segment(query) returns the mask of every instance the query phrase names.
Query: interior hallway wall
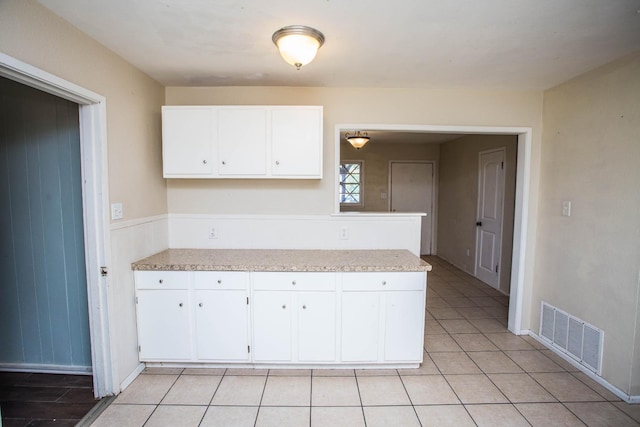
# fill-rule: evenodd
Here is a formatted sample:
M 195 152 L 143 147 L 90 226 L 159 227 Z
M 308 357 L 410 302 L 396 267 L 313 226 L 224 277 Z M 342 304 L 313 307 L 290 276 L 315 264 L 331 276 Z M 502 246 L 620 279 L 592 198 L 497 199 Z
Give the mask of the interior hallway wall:
M 346 211 L 383 212 L 389 212 L 389 161 L 406 161 L 411 160 L 420 161 L 429 160 L 437 163 L 439 155 L 439 145 L 426 143 L 377 143 L 373 140 L 359 150 L 354 149 L 348 142 L 341 140 L 340 145 L 340 151 L 341 161 L 350 160 L 364 160 L 364 206 L 354 207 L 345 207 L 340 209 Z M 386 198 L 381 197 L 382 193 L 386 194 Z
M 544 113 L 543 156 L 541 164 L 541 195 L 537 257 L 535 273 L 532 326 L 538 332 L 540 301 L 545 301 L 603 330 L 605 335 L 602 374 L 605 379 L 630 395 L 640 395 L 640 262 L 640 54 L 636 54 L 590 72 L 545 92 Z M 571 201 L 571 216 L 562 216 L 561 201 Z
M 510 278 L 513 247 L 513 233 L 516 177 L 517 145 L 517 137 L 506 135 L 469 135 L 441 144 L 440 157 L 438 216 L 438 239 L 437 252 L 439 256 L 472 275 L 474 274 L 476 250 L 478 182 L 479 170 L 479 152 L 492 149 L 505 147 L 505 181 L 500 281 L 500 291 L 506 294 L 510 292 Z

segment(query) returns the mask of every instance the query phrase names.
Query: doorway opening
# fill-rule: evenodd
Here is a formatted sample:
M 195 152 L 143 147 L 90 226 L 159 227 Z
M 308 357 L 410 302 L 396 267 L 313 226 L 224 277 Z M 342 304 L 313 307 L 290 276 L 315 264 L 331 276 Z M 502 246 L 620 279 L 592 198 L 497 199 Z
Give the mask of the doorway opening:
M 336 171 L 334 175 L 337 179 L 339 171 L 338 166 L 343 159 L 351 155 L 349 148 L 342 143 L 344 133 L 350 130 L 357 129 L 366 130 L 372 139 L 367 145 L 374 145 L 376 132 L 388 134 L 392 137 L 402 134 L 411 134 L 423 139 L 442 137 L 448 137 L 450 141 L 467 135 L 510 135 L 517 140 L 515 150 L 517 154 L 515 162 L 515 190 L 513 210 L 513 248 L 508 255 L 511 261 L 511 270 L 507 279 L 510 291 L 508 298 L 509 302 L 508 329 L 515 334 L 525 333 L 522 329 L 523 303 L 525 292 L 524 285 L 525 253 L 526 249 L 531 159 L 531 128 L 521 127 L 449 126 L 415 125 L 391 125 L 358 123 L 356 124 L 336 124 L 335 132 Z M 437 224 L 440 213 L 438 205 L 434 206 L 433 221 Z M 434 245 L 433 255 L 438 253 L 438 238 L 437 231 L 433 237 Z M 341 213 L 337 190 L 334 212 Z M 438 177 L 436 173 L 435 197 L 438 201 Z M 386 194 L 383 188 L 378 188 L 378 197 L 382 198 Z M 356 153 L 359 159 L 364 157 L 364 148 Z M 371 168 L 367 168 L 367 177 L 371 172 Z M 365 210 L 368 201 L 365 196 Z M 476 209 L 474 204 L 473 212 L 475 216 Z M 341 152 L 344 146 L 345 153 Z
M 0 52 L 0 76 L 79 104 L 80 144 L 82 188 L 82 207 L 84 222 L 84 235 L 85 257 L 92 373 L 95 398 L 99 398 L 119 392 L 119 387 L 114 378 L 115 367 L 111 355 L 111 339 L 109 334 L 108 299 L 106 279 L 101 273 L 101 267 L 108 265 L 110 255 L 107 212 L 108 198 L 106 125 L 106 99 L 102 96 Z

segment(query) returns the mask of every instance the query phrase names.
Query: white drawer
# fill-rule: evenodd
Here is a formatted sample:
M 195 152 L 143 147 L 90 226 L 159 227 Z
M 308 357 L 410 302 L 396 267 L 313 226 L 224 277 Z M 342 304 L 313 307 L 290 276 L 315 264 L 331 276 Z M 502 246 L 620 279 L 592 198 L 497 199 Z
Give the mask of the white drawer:
M 188 285 L 188 277 L 189 273 L 185 271 L 135 271 L 135 284 L 137 289 L 187 289 Z
M 332 272 L 266 272 L 260 273 L 258 272 L 253 274 L 253 289 L 258 290 L 299 290 L 328 291 L 335 290 L 336 274 Z
M 249 273 L 245 272 L 213 271 L 198 271 L 193 273 L 194 275 L 194 283 L 195 289 L 213 289 L 236 290 L 242 290 L 247 289 Z
M 423 272 L 356 272 L 352 273 L 342 273 L 342 289 L 346 291 L 385 291 L 424 290 L 426 287 L 426 274 Z

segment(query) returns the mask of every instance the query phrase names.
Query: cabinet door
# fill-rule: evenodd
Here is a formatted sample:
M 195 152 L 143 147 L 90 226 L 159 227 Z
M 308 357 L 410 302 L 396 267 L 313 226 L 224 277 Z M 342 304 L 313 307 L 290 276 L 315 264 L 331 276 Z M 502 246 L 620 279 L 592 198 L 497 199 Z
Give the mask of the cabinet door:
M 187 360 L 191 358 L 191 349 L 190 344 L 191 340 L 189 314 L 188 294 L 187 290 L 138 290 L 137 295 L 138 341 L 140 349 L 139 357 L 141 361 L 150 360 Z
M 162 112 L 163 169 L 165 178 L 184 176 L 199 177 L 211 177 L 214 163 L 213 154 L 213 142 L 214 126 L 212 109 L 208 107 L 163 107 Z
M 380 292 L 344 292 L 342 296 L 341 353 L 341 361 L 346 362 L 373 362 L 378 361 L 380 306 Z
M 218 136 L 217 140 L 218 150 L 218 172 L 220 176 L 254 176 L 266 175 L 266 159 L 267 151 L 266 146 L 267 142 L 266 135 L 266 108 L 230 107 L 220 107 L 218 111 Z
M 292 312 L 295 308 L 292 303 L 292 295 L 288 292 L 257 291 L 253 293 L 253 355 L 254 361 L 290 361 L 292 357 Z
M 246 291 L 240 290 L 198 290 L 195 299 L 196 323 L 196 342 L 197 356 L 198 360 L 243 361 L 249 361 L 248 338 L 248 309 Z
M 298 322 L 297 329 L 298 361 L 310 362 L 319 361 L 335 361 L 336 357 L 336 300 L 335 292 L 302 292 L 297 294 L 297 306 Z
M 423 356 L 425 294 L 421 291 L 407 291 L 403 292 L 385 292 L 385 314 L 384 361 L 421 361 Z
M 322 109 L 316 107 L 308 108 L 274 108 L 271 113 L 271 142 L 272 146 L 271 173 L 275 176 L 284 176 L 318 178 L 322 178 Z

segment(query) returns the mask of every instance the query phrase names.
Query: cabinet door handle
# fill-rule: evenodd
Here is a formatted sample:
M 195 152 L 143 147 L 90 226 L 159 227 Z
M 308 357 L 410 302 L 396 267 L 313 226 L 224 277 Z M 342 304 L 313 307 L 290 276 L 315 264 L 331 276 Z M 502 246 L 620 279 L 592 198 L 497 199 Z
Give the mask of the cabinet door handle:
M 384 286 L 388 283 L 386 281 L 382 281 L 382 285 Z
M 220 280 L 219 278 L 217 281 L 218 284 L 221 284 L 222 282 L 221 278 Z
M 183 302 L 179 303 L 179 307 L 183 307 L 183 303 L 181 303 Z
M 206 159 L 201 162 L 205 165 L 207 164 L 207 160 Z
M 222 165 L 226 165 L 226 161 L 222 161 Z
M 286 309 L 286 305 L 282 305 L 282 309 Z
M 296 280 L 292 281 L 292 285 L 296 286 L 294 285 L 296 285 L 296 281 L 294 281 Z
M 203 307 L 203 303 L 201 303 L 203 302 L 199 303 L 199 307 Z
M 276 161 L 275 164 L 278 165 L 281 163 L 278 161 Z
M 159 284 L 163 284 L 163 280 L 161 279 L 157 282 L 159 282 Z
M 303 305 L 302 308 L 305 309 L 306 309 L 306 305 Z

